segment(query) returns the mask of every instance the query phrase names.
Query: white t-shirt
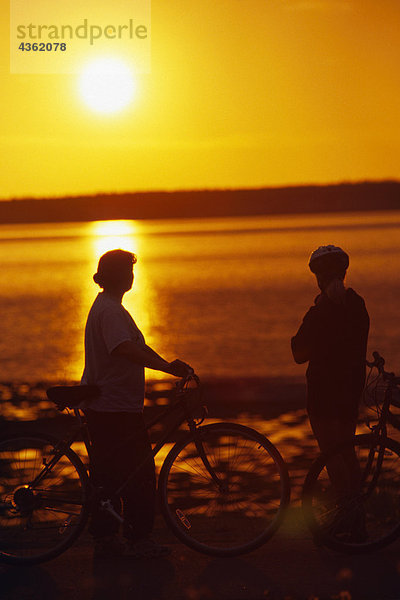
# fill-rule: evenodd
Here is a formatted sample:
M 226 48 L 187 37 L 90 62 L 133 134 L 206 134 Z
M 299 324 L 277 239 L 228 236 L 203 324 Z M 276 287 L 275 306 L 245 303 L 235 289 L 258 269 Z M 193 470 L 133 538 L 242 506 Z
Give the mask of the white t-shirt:
M 143 411 L 145 383 L 144 367 L 131 361 L 125 357 L 111 355 L 112 351 L 124 341 L 131 341 L 144 348 L 145 342 L 143 335 L 128 312 L 119 301 L 105 292 L 100 292 L 96 298 L 88 315 L 85 331 L 85 366 L 81 381 L 82 384 L 96 384 L 101 390 L 100 396 L 86 405 L 95 411 L 118 412 L 124 411 L 138 413 Z

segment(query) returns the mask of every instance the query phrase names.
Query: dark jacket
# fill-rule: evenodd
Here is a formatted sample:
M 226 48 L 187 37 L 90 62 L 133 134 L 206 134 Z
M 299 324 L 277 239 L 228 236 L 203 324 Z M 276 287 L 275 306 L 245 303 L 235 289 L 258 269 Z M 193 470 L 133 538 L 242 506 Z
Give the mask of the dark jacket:
M 317 297 L 315 305 L 307 312 L 297 333 L 292 339 L 292 352 L 297 363 L 309 362 L 307 370 L 308 396 L 308 411 L 317 414 L 340 418 L 341 416 L 356 415 L 358 404 L 365 382 L 365 368 L 366 350 L 369 327 L 369 318 L 364 301 L 355 291 L 350 288 L 346 290 L 345 300 L 343 304 L 334 303 L 324 293 Z

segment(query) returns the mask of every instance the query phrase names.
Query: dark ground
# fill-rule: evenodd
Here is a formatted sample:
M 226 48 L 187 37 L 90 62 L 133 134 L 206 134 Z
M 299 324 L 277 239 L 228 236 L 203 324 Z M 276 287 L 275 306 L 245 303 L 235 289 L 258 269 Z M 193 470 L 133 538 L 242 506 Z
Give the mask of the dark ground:
M 169 543 L 173 551 L 171 556 L 165 559 L 138 561 L 132 559 L 94 560 L 90 538 L 85 534 L 63 555 L 48 563 L 28 568 L 1 566 L 0 571 L 1 596 L 2 600 L 191 600 L 329 600 L 398 600 L 400 596 L 400 541 L 373 555 L 357 556 L 344 556 L 316 547 L 305 528 L 298 508 L 292 508 L 281 530 L 262 548 L 242 557 L 227 559 L 207 557 L 190 550 L 174 539 L 160 520 L 156 531 L 157 539 Z

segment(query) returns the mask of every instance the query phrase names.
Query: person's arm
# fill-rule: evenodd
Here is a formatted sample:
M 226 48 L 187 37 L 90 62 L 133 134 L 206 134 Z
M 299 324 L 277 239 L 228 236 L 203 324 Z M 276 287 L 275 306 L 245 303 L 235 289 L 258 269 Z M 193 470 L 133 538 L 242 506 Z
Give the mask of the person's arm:
M 146 345 L 142 347 L 131 341 L 127 340 L 118 345 L 111 353 L 112 356 L 117 356 L 124 357 L 136 364 L 155 370 L 161 371 L 178 377 L 183 377 L 187 374 L 191 367 L 182 361 L 176 360 L 169 362 L 164 359 L 153 350 L 153 349 Z
M 294 359 L 297 364 L 302 364 L 310 360 L 313 341 L 313 314 L 316 307 L 312 307 L 306 314 L 300 327 L 297 333 L 291 340 L 291 348 Z
M 156 351 L 146 344 L 144 347 L 144 350 L 152 356 L 161 360 L 162 361 L 166 362 Z

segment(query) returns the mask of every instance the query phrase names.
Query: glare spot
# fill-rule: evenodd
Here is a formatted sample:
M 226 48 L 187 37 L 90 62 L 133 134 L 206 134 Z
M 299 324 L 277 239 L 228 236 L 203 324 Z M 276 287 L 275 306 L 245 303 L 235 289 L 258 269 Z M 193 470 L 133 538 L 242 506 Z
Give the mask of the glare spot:
M 132 71 L 127 64 L 118 59 L 112 58 L 99 58 L 85 65 L 80 75 L 79 82 L 79 89 L 81 97 L 87 106 L 96 112 L 107 114 L 116 112 L 126 107 L 133 99 L 136 87 Z

